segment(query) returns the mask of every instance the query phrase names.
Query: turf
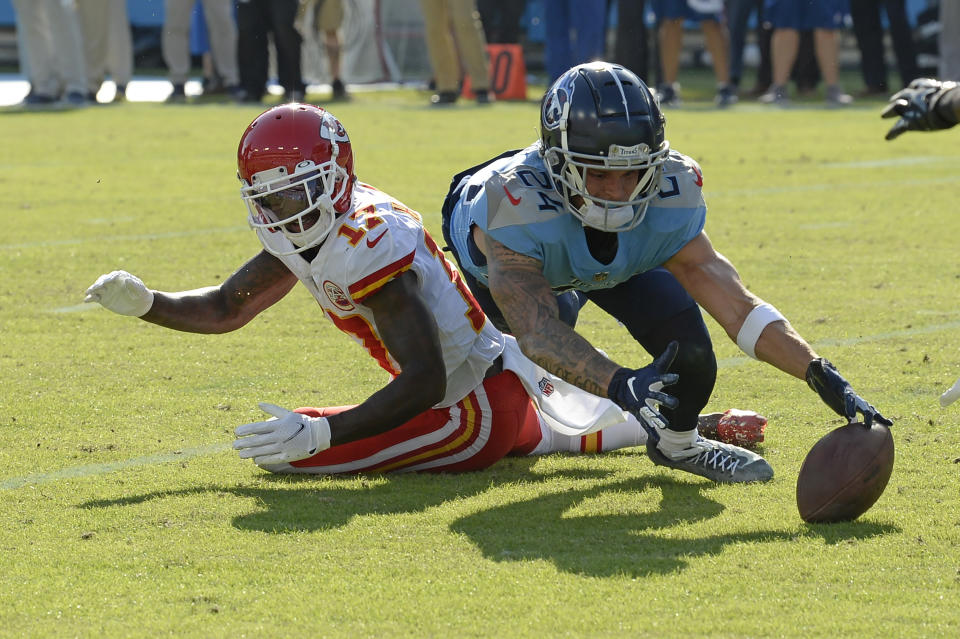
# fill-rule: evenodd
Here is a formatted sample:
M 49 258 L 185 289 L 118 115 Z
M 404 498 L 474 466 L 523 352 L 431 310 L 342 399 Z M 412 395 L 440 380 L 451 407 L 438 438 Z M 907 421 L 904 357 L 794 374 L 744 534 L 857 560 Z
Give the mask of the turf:
M 729 111 L 713 110 L 706 91 L 667 113 L 670 144 L 701 162 L 709 208 L 707 232 L 752 290 L 772 303 L 884 413 L 896 420 L 897 465 L 885 495 L 856 523 L 804 525 L 794 506 L 795 479 L 803 457 L 819 436 L 841 423 L 802 382 L 744 357 L 711 320 L 721 374 L 708 410 L 756 409 L 770 420 L 763 452 L 777 472 L 772 483 L 754 486 L 724 486 L 654 467 L 637 448 L 604 455 L 509 459 L 473 475 L 352 478 L 270 477 L 229 450 L 234 426 L 260 418 L 257 400 L 289 406 L 358 403 L 386 381 L 380 369 L 322 318 L 310 296 L 301 288 L 237 333 L 213 337 L 176 333 L 81 304 L 84 289 L 101 273 L 122 267 L 163 291 L 215 285 L 258 250 L 235 180 L 235 143 L 258 109 L 210 104 L 182 107 L 135 104 L 70 112 L 4 114 L 0 180 L 8 220 L 0 247 L 0 374 L 4 383 L 0 403 L 0 636 L 361 636 L 954 637 L 960 635 L 960 443 L 957 405 L 941 410 L 936 397 L 960 375 L 956 197 L 960 187 L 959 133 L 913 134 L 885 143 L 880 101 L 829 111 L 812 98 L 786 110 L 743 104 Z M 430 111 L 421 93 L 366 93 L 334 108 L 354 140 L 359 175 L 423 213 L 428 227 L 439 237 L 439 209 L 452 173 L 534 139 L 538 112 L 533 102 Z M 637 367 L 650 361 L 614 321 L 587 306 L 578 329 L 619 362 Z

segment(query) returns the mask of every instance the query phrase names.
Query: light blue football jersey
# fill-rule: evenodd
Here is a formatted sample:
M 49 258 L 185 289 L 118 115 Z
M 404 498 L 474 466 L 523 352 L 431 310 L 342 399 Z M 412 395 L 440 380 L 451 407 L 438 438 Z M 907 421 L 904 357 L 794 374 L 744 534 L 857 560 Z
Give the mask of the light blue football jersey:
M 495 161 L 468 178 L 450 215 L 450 235 L 463 267 L 481 282 L 487 283 L 487 265 L 478 265 L 469 251 L 468 240 L 471 227 L 477 225 L 492 237 L 512 250 L 542 261 L 544 275 L 555 290 L 576 289 L 587 291 L 613 287 L 639 274 L 661 265 L 701 232 L 705 223 L 706 207 L 702 193 L 702 174 L 697 162 L 673 150 L 664 164 L 660 195 L 652 200 L 641 223 L 633 229 L 618 234 L 618 248 L 614 258 L 608 265 L 597 261 L 589 251 L 582 223 L 565 209 L 557 191 L 553 188 L 542 158 L 535 144 L 515 154 Z

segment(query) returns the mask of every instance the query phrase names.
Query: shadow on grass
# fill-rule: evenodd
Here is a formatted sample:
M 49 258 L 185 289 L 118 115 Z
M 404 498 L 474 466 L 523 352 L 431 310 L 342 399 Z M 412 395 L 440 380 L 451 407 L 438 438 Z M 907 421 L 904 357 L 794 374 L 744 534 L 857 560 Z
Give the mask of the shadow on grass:
M 535 458 L 506 459 L 485 472 L 454 475 L 415 474 L 372 477 L 324 478 L 306 475 L 265 475 L 258 478 L 259 486 L 204 486 L 81 503 L 82 508 L 132 506 L 153 500 L 205 494 L 229 494 L 258 501 L 258 510 L 235 517 L 232 523 L 237 529 L 273 533 L 320 531 L 344 527 L 356 518 L 372 515 L 412 514 L 455 501 L 522 488 L 525 495 L 534 492 L 535 496 L 484 508 L 450 522 L 450 531 L 467 536 L 488 560 L 500 562 L 548 561 L 564 572 L 600 577 L 617 575 L 642 576 L 670 573 L 685 568 L 691 558 L 719 554 L 729 544 L 791 541 L 800 537 L 819 536 L 828 544 L 859 540 L 898 531 L 894 526 L 863 522 L 806 526 L 800 530 L 763 529 L 752 532 L 695 537 L 685 536 L 681 527 L 719 516 L 726 507 L 708 496 L 713 484 L 681 482 L 659 475 L 622 479 L 605 470 L 565 469 L 544 474 L 531 471 Z M 591 513 L 591 500 L 608 500 Z M 570 480 L 585 487 L 570 490 Z M 658 501 L 649 497 L 658 493 Z
M 654 476 L 542 496 L 493 508 L 464 517 L 451 524 L 451 529 L 469 537 L 488 559 L 495 561 L 546 560 L 565 572 L 596 576 L 626 575 L 638 577 L 670 573 L 685 568 L 691 558 L 719 554 L 729 544 L 791 541 L 803 536 L 820 536 L 828 543 L 859 540 L 898 531 L 897 527 L 866 522 L 810 526 L 804 531 L 777 529 L 762 529 L 751 532 L 694 537 L 683 534 L 682 526 L 718 516 L 725 507 L 704 494 L 712 485 L 675 482 L 671 479 Z M 637 494 L 656 489 L 660 490 L 661 498 L 655 511 L 570 516 L 570 511 L 586 500 L 600 497 L 608 491 Z
M 457 474 L 432 474 L 428 473 L 361 476 L 332 476 L 267 474 L 257 475 L 255 485 L 209 485 L 151 492 L 112 499 L 90 500 L 79 505 L 86 509 L 136 505 L 155 500 L 209 494 L 228 494 L 256 500 L 261 506 L 255 511 L 235 518 L 232 524 L 241 529 L 278 533 L 331 529 L 344 526 L 355 518 L 370 515 L 408 514 L 420 512 L 449 502 L 470 498 L 503 486 L 518 485 L 533 487 L 564 479 L 594 482 L 601 481 L 610 475 L 607 471 L 591 469 L 570 469 L 544 474 L 531 471 L 535 458 L 509 458 L 500 461 L 495 467 L 480 472 Z

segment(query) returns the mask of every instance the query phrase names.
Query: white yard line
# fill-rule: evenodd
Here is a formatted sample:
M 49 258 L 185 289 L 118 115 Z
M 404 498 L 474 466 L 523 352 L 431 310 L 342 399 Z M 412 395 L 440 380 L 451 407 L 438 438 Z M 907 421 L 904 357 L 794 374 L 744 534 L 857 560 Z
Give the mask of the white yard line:
M 245 231 L 249 232 L 249 227 L 245 225 L 220 228 L 201 229 L 145 234 L 109 236 L 28 242 L 12 244 L 0 244 L 0 250 L 15 250 L 94 243 L 98 244 L 116 242 L 153 240 L 197 236 Z
M 166 453 L 154 454 L 110 463 L 85 465 L 72 467 L 46 473 L 36 473 L 20 477 L 12 478 L 0 481 L 0 490 L 12 490 L 26 486 L 47 483 L 67 479 L 103 474 L 135 467 L 152 465 L 174 461 L 181 461 L 190 458 L 222 452 L 231 448 L 231 443 L 217 443 L 193 448 L 183 449 Z
M 897 180 L 888 180 L 868 182 L 825 184 L 811 184 L 791 186 L 774 186 L 757 189 L 708 189 L 704 191 L 704 196 L 709 201 L 717 197 L 737 197 L 772 194 L 848 190 L 868 192 L 878 189 L 906 186 L 918 186 L 934 184 L 949 184 L 960 183 L 960 174 L 942 177 L 930 178 L 917 178 Z M 960 163 L 960 158 L 913 158 L 917 163 L 950 160 Z

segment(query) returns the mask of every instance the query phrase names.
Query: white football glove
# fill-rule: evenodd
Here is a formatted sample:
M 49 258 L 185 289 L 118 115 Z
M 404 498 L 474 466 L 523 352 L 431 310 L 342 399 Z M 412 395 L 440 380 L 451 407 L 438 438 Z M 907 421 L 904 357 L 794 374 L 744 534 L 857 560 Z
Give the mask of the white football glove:
M 312 417 L 291 411 L 269 403 L 260 402 L 258 407 L 275 418 L 266 421 L 244 424 L 235 429 L 236 440 L 232 446 L 238 450 L 241 458 L 253 458 L 256 465 L 267 465 L 295 461 L 307 458 L 330 447 L 331 432 L 328 420 L 322 417 Z
M 84 302 L 96 302 L 108 309 L 118 314 L 139 317 L 148 312 L 152 306 L 154 299 L 154 293 L 146 287 L 140 279 L 125 271 L 115 271 L 102 275 L 86 291 Z

